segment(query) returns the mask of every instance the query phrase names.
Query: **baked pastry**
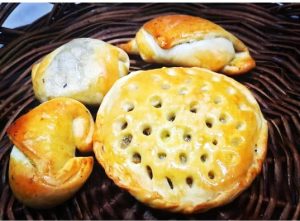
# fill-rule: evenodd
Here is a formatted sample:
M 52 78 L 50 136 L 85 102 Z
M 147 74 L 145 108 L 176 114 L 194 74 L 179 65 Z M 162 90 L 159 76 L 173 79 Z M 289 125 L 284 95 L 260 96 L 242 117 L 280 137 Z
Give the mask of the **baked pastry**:
M 32 82 L 35 95 L 39 100 L 43 102 L 56 97 L 61 97 L 61 96 L 73 98 L 86 104 L 95 105 L 101 103 L 103 97 L 117 79 L 127 74 L 129 69 L 129 59 L 127 54 L 121 49 L 97 39 L 85 38 L 78 38 L 80 39 L 75 39 L 61 46 L 46 56 L 39 62 L 32 67 Z
M 140 54 L 143 60 L 150 62 L 160 63 L 170 65 L 192 67 L 203 67 L 215 71 L 219 71 L 229 75 L 241 74 L 246 72 L 255 67 L 255 62 L 251 57 L 247 48 L 239 39 L 216 24 L 204 19 L 198 17 L 176 14 L 178 15 L 170 15 L 160 16 L 149 21 L 140 28 L 134 39 L 127 43 L 118 46 L 122 48 L 127 52 L 133 54 Z
M 46 208 L 53 207 L 63 202 L 72 196 L 85 182 L 91 173 L 93 168 L 93 157 L 75 157 L 75 149 L 84 152 L 92 151 L 92 138 L 94 130 L 94 124 L 93 119 L 89 111 L 78 101 L 68 98 L 56 98 L 40 105 L 21 117 L 9 127 L 8 132 L 9 137 L 14 144 L 10 157 L 9 170 L 9 180 L 10 186 L 16 198 L 29 207 L 38 208 Z
M 152 207 L 176 212 L 191 213 L 204 211 L 228 203 L 249 186 L 261 169 L 266 154 L 267 142 L 267 124 L 254 97 L 247 88 L 230 78 L 205 69 L 197 68 L 163 68 L 146 71 L 137 71 L 117 81 L 105 97 L 97 113 L 96 126 L 94 137 L 94 151 L 97 159 L 104 169 L 107 175 L 119 186 L 127 190 L 139 200 Z

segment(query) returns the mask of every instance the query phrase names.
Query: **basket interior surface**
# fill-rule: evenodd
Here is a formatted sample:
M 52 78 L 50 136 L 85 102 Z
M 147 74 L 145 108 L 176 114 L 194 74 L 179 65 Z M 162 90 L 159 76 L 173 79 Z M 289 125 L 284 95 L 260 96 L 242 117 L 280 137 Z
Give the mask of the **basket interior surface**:
M 6 20 L 18 5 L 0 3 L 0 10 L 0 177 L 0 219 L 300 219 L 300 51 L 300 4 L 199 4 L 167 3 L 147 4 L 143 3 L 109 4 L 54 4 L 50 12 L 28 25 L 17 28 L 7 28 L 2 26 Z M 30 75 L 32 64 L 59 46 L 75 38 L 82 37 L 92 37 L 114 44 L 125 42 L 132 38 L 139 27 L 146 21 L 159 15 L 176 13 L 188 14 L 208 19 L 220 25 L 241 39 L 248 47 L 258 66 L 244 76 L 233 77 L 250 89 L 259 103 L 262 111 L 268 122 L 269 131 L 268 154 L 261 173 L 255 180 L 251 186 L 230 204 L 200 214 L 186 215 L 171 213 L 152 209 L 140 203 L 125 191 L 119 188 L 107 177 L 99 164 L 95 163 L 93 172 L 87 182 L 75 196 L 60 206 L 47 210 L 35 210 L 26 207 L 15 199 L 9 187 L 8 180 L 9 155 L 13 145 L 9 140 L 6 133 L 8 126 L 20 116 L 40 104 L 34 97 Z M 131 71 L 161 67 L 161 65 L 148 64 L 136 56 L 131 56 Z M 89 107 L 94 116 L 98 108 Z

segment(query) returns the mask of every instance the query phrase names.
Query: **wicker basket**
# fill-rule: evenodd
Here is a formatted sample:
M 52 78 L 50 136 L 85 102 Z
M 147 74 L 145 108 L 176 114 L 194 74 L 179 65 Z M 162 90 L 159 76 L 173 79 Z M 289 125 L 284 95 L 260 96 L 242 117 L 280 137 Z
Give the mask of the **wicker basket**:
M 0 29 L 0 43 L 5 45 L 0 50 L 0 214 L 0 219 L 300 219 L 300 68 L 300 4 L 174 4 L 55 4 L 51 12 L 30 25 L 17 29 Z M 202 17 L 214 21 L 233 33 L 246 43 L 257 63 L 257 67 L 249 73 L 236 79 L 245 85 L 252 91 L 259 103 L 269 125 L 269 138 L 267 159 L 264 164 L 262 172 L 248 189 L 229 205 L 211 210 L 205 213 L 187 216 L 150 209 L 137 201 L 107 178 L 102 168 L 96 162 L 92 175 L 82 189 L 71 199 L 64 204 L 50 210 L 36 210 L 25 207 L 15 199 L 9 187 L 7 174 L 9 161 L 9 156 L 12 146 L 6 134 L 6 130 L 11 123 L 22 114 L 37 106 L 38 102 L 34 97 L 31 84 L 30 73 L 32 64 L 43 56 L 62 44 L 74 38 L 81 37 L 91 37 L 100 39 L 113 44 L 124 42 L 133 37 L 137 29 L 146 21 L 158 15 L 169 13 L 183 13 Z M 148 69 L 159 66 L 145 63 L 138 57 L 131 56 L 131 70 Z M 15 8 L 17 4 L 0 4 L 0 26 Z M 95 117 L 96 108 L 91 110 Z

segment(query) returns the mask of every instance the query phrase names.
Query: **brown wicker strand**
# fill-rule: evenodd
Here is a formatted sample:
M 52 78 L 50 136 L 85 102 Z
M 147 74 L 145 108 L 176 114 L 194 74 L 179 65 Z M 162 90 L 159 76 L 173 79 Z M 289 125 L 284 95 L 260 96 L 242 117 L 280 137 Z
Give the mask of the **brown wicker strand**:
M 0 219 L 148 219 L 300 219 L 300 213 L 300 49 L 300 4 L 200 4 L 166 3 L 162 5 L 157 3 L 72 4 L 56 3 L 50 12 L 31 24 L 24 27 L 12 29 L 1 26 L 18 5 L 2 3 L 0 7 L 0 44 L 4 45 L 0 50 L 0 175 Z M 96 163 L 91 176 L 86 183 L 74 197 L 56 208 L 44 210 L 29 209 L 15 199 L 9 187 L 8 176 L 9 155 L 13 145 L 5 133 L 10 124 L 20 116 L 40 103 L 34 98 L 30 76 L 32 65 L 51 51 L 74 38 L 83 37 L 93 37 L 114 44 L 125 42 L 134 37 L 136 30 L 146 21 L 159 15 L 181 13 L 202 17 L 218 23 L 244 41 L 257 63 L 257 67 L 245 75 L 233 77 L 250 89 L 259 103 L 265 117 L 268 121 L 269 131 L 268 154 L 261 173 L 247 190 L 230 204 L 200 214 L 188 215 L 170 213 L 150 208 L 140 203 L 124 190 L 117 187 L 105 174 L 100 165 Z M 131 71 L 162 67 L 162 65 L 146 63 L 137 56 L 130 56 Z M 95 118 L 97 108 L 91 108 Z

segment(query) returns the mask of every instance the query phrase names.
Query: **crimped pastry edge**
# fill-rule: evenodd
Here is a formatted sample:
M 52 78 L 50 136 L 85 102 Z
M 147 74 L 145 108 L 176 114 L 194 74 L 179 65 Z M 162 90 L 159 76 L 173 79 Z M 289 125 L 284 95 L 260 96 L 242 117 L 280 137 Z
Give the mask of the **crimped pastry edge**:
M 101 148 L 102 144 L 96 141 L 95 134 L 94 135 L 94 144 L 93 149 L 97 160 L 104 169 L 108 177 L 113 180 L 116 185 L 125 190 L 140 201 L 153 208 L 165 210 L 172 212 L 179 212 L 185 214 L 200 213 L 231 202 L 243 191 L 250 186 L 253 181 L 261 171 L 267 152 L 268 130 L 268 125 L 261 112 L 259 105 L 252 94 L 245 86 L 231 78 L 221 74 L 202 68 L 195 67 L 191 68 L 181 68 L 183 67 L 168 68 L 164 67 L 153 70 L 178 69 L 190 69 L 207 72 L 215 76 L 219 76 L 223 80 L 228 81 L 233 84 L 236 88 L 241 90 L 249 99 L 249 95 L 253 99 L 259 110 L 258 114 L 261 120 L 260 135 L 256 143 L 258 147 L 260 147 L 261 151 L 259 151 L 247 173 L 244 180 L 236 185 L 231 189 L 221 194 L 217 197 L 210 201 L 191 206 L 186 206 L 164 200 L 157 192 L 153 192 L 150 194 L 137 186 L 128 186 L 115 174 L 113 168 L 106 165 L 105 161 L 101 157 L 101 153 L 97 151 Z M 125 84 L 127 80 L 145 71 L 140 70 L 138 71 L 132 72 L 128 75 L 118 80 L 113 87 L 119 87 Z M 97 118 L 105 107 L 112 95 L 114 91 L 110 90 L 104 98 L 102 104 L 97 113 Z M 96 131 L 97 129 L 97 119 L 96 121 Z

